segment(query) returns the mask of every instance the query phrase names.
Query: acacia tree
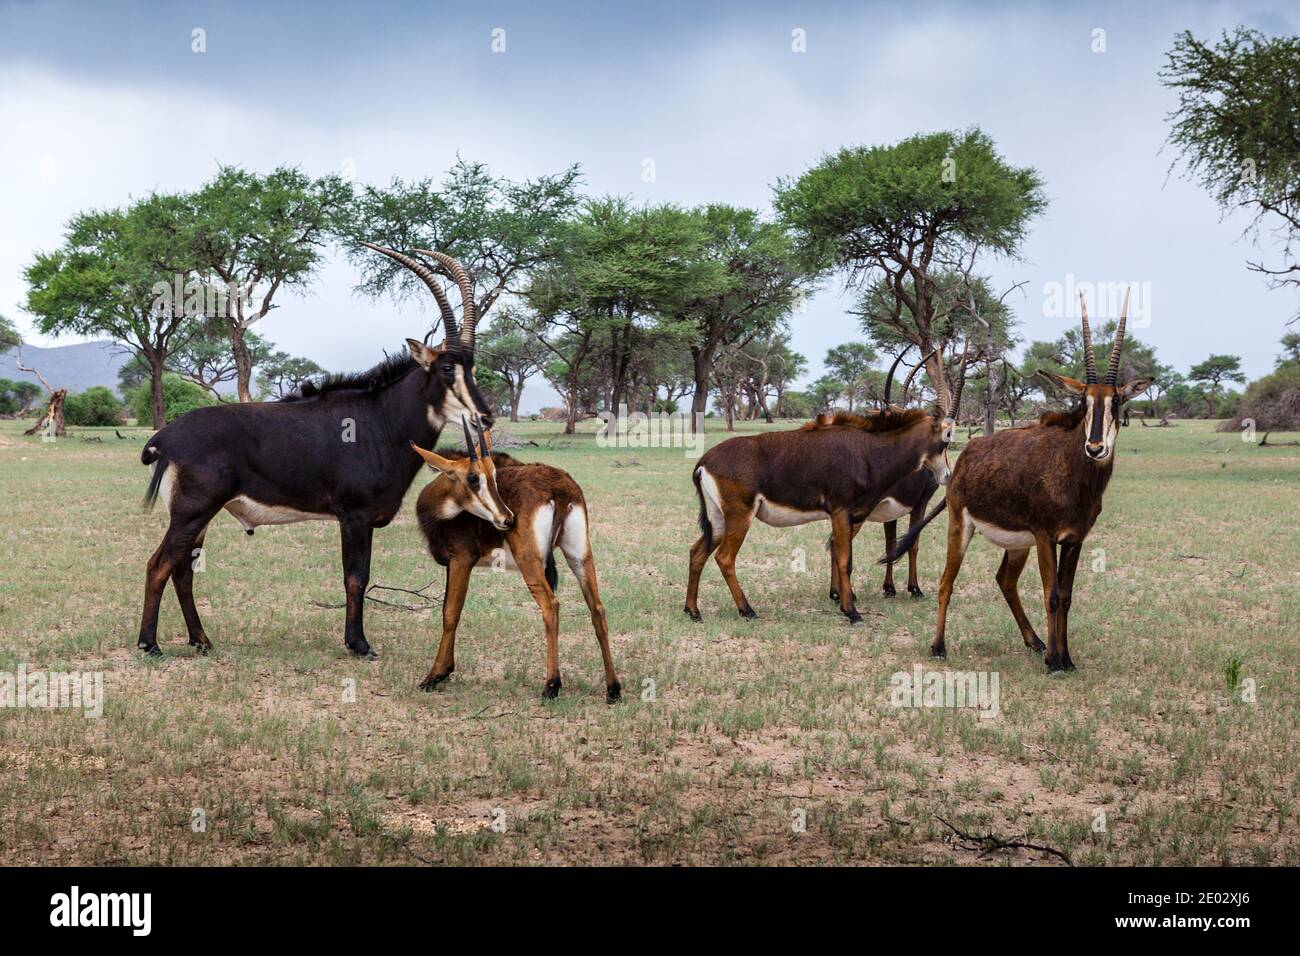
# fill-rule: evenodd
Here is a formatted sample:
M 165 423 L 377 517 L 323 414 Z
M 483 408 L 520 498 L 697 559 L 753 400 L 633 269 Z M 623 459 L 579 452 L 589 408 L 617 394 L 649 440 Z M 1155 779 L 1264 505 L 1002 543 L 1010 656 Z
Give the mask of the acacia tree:
M 224 317 L 217 317 L 199 321 L 196 328 L 173 351 L 167 361 L 168 368 L 203 388 L 215 397 L 220 398 L 217 386 L 237 379 L 238 363 L 232 350 Z M 244 345 L 248 353 L 252 367 L 259 367 L 273 352 L 272 345 L 252 331 L 244 334 Z
M 273 350 L 259 364 L 259 380 L 262 391 L 280 399 L 300 389 L 305 382 L 316 376 L 324 374 L 325 370 L 312 360 L 293 356 L 281 350 Z
M 527 318 L 521 319 L 516 309 L 503 309 L 477 341 L 477 365 L 498 375 L 505 387 L 512 422 L 519 422 L 519 407 L 527 379 L 542 369 L 550 356 L 545 346 L 538 337 L 521 331 L 521 325 L 526 327 L 531 321 Z
M 190 331 L 183 305 L 158 295 L 154 286 L 161 280 L 190 271 L 184 242 L 190 214 L 185 197 L 156 193 L 125 208 L 79 214 L 68 225 L 63 246 L 53 252 L 39 253 L 23 273 L 29 285 L 26 307 L 42 333 L 56 335 L 108 336 L 141 356 L 149 366 L 151 382 L 151 412 L 155 429 L 166 423 L 162 380 L 169 355 Z
M 1243 383 L 1246 377 L 1240 370 L 1240 357 L 1230 355 L 1212 355 L 1204 361 L 1192 367 L 1187 376 L 1189 381 L 1202 384 L 1206 387 L 1207 417 L 1213 419 L 1215 398 L 1223 382 Z
M 1040 176 L 1032 168 L 1011 166 L 999 155 L 991 139 L 978 129 L 915 135 L 892 146 L 843 148 L 797 178 L 778 182 L 774 206 L 794 230 L 803 255 L 813 268 L 832 267 L 846 273 L 849 283 L 863 288 L 879 282 L 887 297 L 886 308 L 877 311 L 878 321 L 887 315 L 900 334 L 926 354 L 944 341 L 940 324 L 967 296 L 964 286 L 946 300 L 939 279 L 947 273 L 971 274 L 977 254 L 1017 255 L 1029 221 L 1047 206 Z M 929 367 L 932 380 L 938 381 L 939 365 L 937 358 Z
M 1169 114 L 1170 142 L 1180 150 L 1189 176 L 1199 181 L 1225 212 L 1243 206 L 1255 214 L 1247 231 L 1257 236 L 1261 228 L 1270 228 L 1282 245 L 1281 264 L 1270 268 L 1261 262 L 1248 262 L 1248 267 L 1268 277 L 1273 286 L 1300 287 L 1300 266 L 1293 247 L 1300 238 L 1300 89 L 1300 36 L 1268 37 L 1256 30 L 1238 27 L 1212 44 L 1198 40 L 1188 31 L 1179 32 L 1159 76 L 1164 85 L 1178 92 L 1178 107 Z
M 429 178 L 408 182 L 395 177 L 388 187 L 365 186 L 354 201 L 349 233 L 352 239 L 375 242 L 407 253 L 422 247 L 451 255 L 463 264 L 474 280 L 476 306 L 482 318 L 502 295 L 525 293 L 533 277 L 553 260 L 563 239 L 565 221 L 578 205 L 579 166 L 574 165 L 557 174 L 516 181 L 492 175 L 484 164 L 457 160 L 440 185 Z M 373 297 L 391 293 L 400 298 L 414 293 L 423 303 L 428 293 L 411 271 L 354 243 L 349 245 L 348 256 L 363 272 L 357 291 Z
M 275 309 L 274 298 L 281 289 L 304 286 L 314 277 L 327 243 L 344 229 L 351 209 L 352 187 L 338 174 L 312 179 L 296 168 L 280 167 L 263 176 L 235 167 L 222 167 L 215 178 L 193 195 L 190 204 L 194 220 L 190 248 L 196 270 L 208 280 L 219 280 L 222 293 L 218 312 L 227 329 L 240 402 L 252 401 L 251 379 L 256 358 L 247 339 L 250 327 Z
M 842 383 L 844 396 L 847 401 L 848 411 L 854 411 L 855 399 L 860 397 L 865 399 L 871 373 L 879 355 L 871 345 L 861 342 L 850 342 L 833 347 L 827 352 L 824 363 L 828 374 L 835 380 Z
M 715 204 L 696 210 L 706 231 L 705 264 L 711 268 L 700 275 L 699 287 L 680 304 L 680 316 L 695 325 L 691 350 L 694 384 L 691 421 L 693 431 L 706 409 L 714 365 L 723 350 L 743 349 L 750 341 L 770 335 L 813 285 L 818 271 L 804 268 L 786 226 L 764 220 L 755 210 Z

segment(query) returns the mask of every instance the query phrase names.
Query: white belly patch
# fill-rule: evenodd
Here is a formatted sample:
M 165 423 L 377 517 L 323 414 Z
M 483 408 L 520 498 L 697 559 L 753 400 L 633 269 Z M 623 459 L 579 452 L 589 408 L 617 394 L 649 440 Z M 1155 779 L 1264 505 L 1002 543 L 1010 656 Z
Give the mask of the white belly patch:
M 756 497 L 755 516 L 765 524 L 775 527 L 787 527 L 800 525 L 820 520 L 826 520 L 829 516 L 823 511 L 802 511 L 771 502 L 760 495 Z
M 882 499 L 868 516 L 868 520 L 883 523 L 895 520 L 911 512 L 911 508 L 901 504 L 890 496 Z
M 307 520 L 332 520 L 334 515 L 302 512 L 285 506 L 267 505 L 242 495 L 226 503 L 224 508 L 234 516 L 247 531 L 252 531 L 256 526 L 289 524 Z
M 1032 532 L 1003 529 L 991 523 L 970 517 L 970 519 L 976 529 L 988 540 L 999 547 L 1009 550 L 1023 550 L 1034 546 L 1035 540 Z

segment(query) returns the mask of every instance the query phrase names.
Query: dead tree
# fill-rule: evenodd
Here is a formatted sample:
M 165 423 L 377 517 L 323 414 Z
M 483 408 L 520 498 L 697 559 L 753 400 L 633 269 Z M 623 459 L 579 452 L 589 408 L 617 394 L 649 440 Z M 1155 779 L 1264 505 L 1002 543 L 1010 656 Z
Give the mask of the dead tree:
M 49 394 L 46 413 L 36 424 L 23 433 L 28 436 L 40 433 L 49 434 L 59 438 L 66 437 L 64 414 L 64 406 L 67 395 L 67 388 L 54 389 L 38 370 L 23 365 L 21 359 L 21 349 L 20 347 L 15 358 L 17 370 L 34 374 Z

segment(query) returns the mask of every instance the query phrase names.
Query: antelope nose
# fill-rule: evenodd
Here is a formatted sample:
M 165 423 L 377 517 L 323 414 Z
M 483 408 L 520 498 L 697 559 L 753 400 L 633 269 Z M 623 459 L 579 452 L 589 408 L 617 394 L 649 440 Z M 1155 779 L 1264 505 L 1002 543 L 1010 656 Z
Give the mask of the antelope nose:
M 515 525 L 515 518 L 512 516 L 505 519 L 503 523 L 503 530 L 508 530 L 512 529 Z
M 1102 443 L 1095 443 L 1090 441 L 1086 443 L 1085 451 L 1091 458 L 1099 458 L 1103 456 L 1105 452 L 1105 445 Z

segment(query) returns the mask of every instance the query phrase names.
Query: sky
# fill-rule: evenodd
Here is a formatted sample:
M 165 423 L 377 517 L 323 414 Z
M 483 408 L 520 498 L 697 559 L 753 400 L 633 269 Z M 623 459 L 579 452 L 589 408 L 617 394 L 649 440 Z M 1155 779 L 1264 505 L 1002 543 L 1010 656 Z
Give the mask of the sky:
M 263 172 L 287 163 L 314 175 L 343 171 L 366 183 L 442 175 L 459 155 L 515 179 L 581 165 L 585 193 L 690 205 L 717 201 L 769 210 L 773 185 L 844 146 L 889 144 L 916 133 L 978 126 L 992 137 L 1008 163 L 1037 168 L 1045 182 L 1049 208 L 1031 223 L 1020 260 L 983 260 L 996 292 L 1025 281 L 1009 298 L 1024 340 L 1057 338 L 1075 319 L 1061 304 L 1079 286 L 1133 284 L 1135 333 L 1181 371 L 1212 353 L 1238 354 L 1251 378 L 1270 372 L 1286 322 L 1298 309 L 1294 291 L 1271 290 L 1246 260 L 1278 261 L 1266 235 L 1256 249 L 1240 216 L 1226 218 L 1199 186 L 1184 179 L 1166 139 L 1174 97 L 1156 78 L 1176 33 L 1187 28 L 1202 40 L 1240 23 L 1274 34 L 1298 32 L 1300 14 L 1282 3 L 667 3 L 168 3 L 0 2 L 0 306 L 34 344 L 61 344 L 33 333 L 21 273 L 37 251 L 58 247 L 67 221 L 81 210 L 119 206 L 156 190 L 196 189 L 225 163 Z M 279 347 L 337 371 L 367 366 L 427 327 L 431 312 L 418 300 L 368 299 L 352 292 L 360 276 L 341 254 L 332 254 L 308 288 L 276 297 L 279 307 L 256 329 Z M 835 277 L 791 319 L 792 345 L 809 359 L 809 381 L 819 375 L 827 348 L 862 336 L 841 278 Z M 538 378 L 524 394 L 524 411 L 559 402 Z M 1101 301 L 1089 313 L 1102 320 L 1119 306 Z

